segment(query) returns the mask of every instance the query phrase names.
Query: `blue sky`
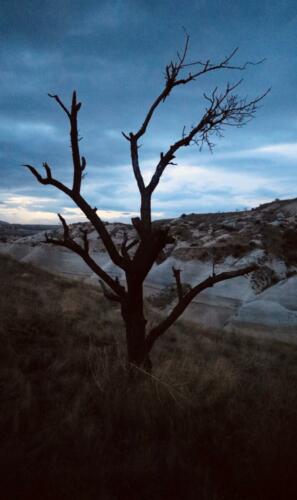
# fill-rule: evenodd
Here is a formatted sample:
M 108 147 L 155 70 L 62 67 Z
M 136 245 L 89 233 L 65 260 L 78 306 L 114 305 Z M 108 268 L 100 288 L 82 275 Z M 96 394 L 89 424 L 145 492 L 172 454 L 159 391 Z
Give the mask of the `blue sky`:
M 56 178 L 71 183 L 71 162 L 67 120 L 54 101 L 47 97 L 47 93 L 57 93 L 66 103 L 70 102 L 72 89 L 76 89 L 82 106 L 79 116 L 79 128 L 82 136 L 81 151 L 87 157 L 88 166 L 82 192 L 106 220 L 125 220 L 138 211 L 139 199 L 130 164 L 129 145 L 120 132 L 136 131 L 142 122 L 150 104 L 164 86 L 164 68 L 182 47 L 184 42 L 183 26 L 190 35 L 189 59 L 219 61 L 238 46 L 239 50 L 234 59 L 235 64 L 266 59 L 260 66 L 248 66 L 244 73 L 223 71 L 207 75 L 183 88 L 178 87 L 157 112 L 147 134 L 143 137 L 140 155 L 144 176 L 148 179 L 162 151 L 180 137 L 184 125 L 190 126 L 198 122 L 205 105 L 202 94 L 245 77 L 238 93 L 254 97 L 272 87 L 253 120 L 241 129 L 227 128 L 222 139 L 217 139 L 213 155 L 205 148 L 202 152 L 194 145 L 177 155 L 178 166 L 169 166 L 153 198 L 154 217 L 174 217 L 183 213 L 221 211 L 251 207 L 276 198 L 297 197 L 297 6 L 295 1 L 197 0 L 192 1 L 118 0 L 100 1 L 56 0 L 2 0 L 0 6 L 0 55 L 1 61 L 0 84 L 0 219 L 11 222 L 34 223 L 56 223 L 56 212 L 62 212 L 69 222 L 83 219 L 72 202 L 52 187 L 41 186 L 21 164 L 30 163 L 39 168 L 44 160 L 50 164 Z

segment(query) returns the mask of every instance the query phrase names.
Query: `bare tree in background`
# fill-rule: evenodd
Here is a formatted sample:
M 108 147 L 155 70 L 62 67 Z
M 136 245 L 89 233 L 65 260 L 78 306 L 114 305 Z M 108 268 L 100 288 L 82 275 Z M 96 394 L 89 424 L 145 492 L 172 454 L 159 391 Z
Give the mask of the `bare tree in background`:
M 137 239 L 130 242 L 125 234 L 120 247 L 115 244 L 104 223 L 97 213 L 97 208 L 91 206 L 81 194 L 81 185 L 86 165 L 85 157 L 80 154 L 77 118 L 81 105 L 73 91 L 71 108 L 67 108 L 58 95 L 48 95 L 58 103 L 69 119 L 73 170 L 73 182 L 71 188 L 53 177 L 51 169 L 47 163 L 43 164 L 46 176 L 42 176 L 32 165 L 25 165 L 41 184 L 53 186 L 67 195 L 82 211 L 98 233 L 112 262 L 125 272 L 126 282 L 122 283 L 105 272 L 90 254 L 87 232 L 82 232 L 82 244 L 78 244 L 71 236 L 68 225 L 63 217 L 58 214 L 64 230 L 63 239 L 46 238 L 47 243 L 66 247 L 79 255 L 99 278 L 107 298 L 119 302 L 126 330 L 127 354 L 129 363 L 150 370 L 151 366 L 149 355 L 156 340 L 167 331 L 170 327 L 182 314 L 193 299 L 202 291 L 212 286 L 216 283 L 249 273 L 256 269 L 256 264 L 216 274 L 214 272 L 206 279 L 189 290 L 184 291 L 179 270 L 172 269 L 177 288 L 177 302 L 167 317 L 151 330 L 147 331 L 147 321 L 144 314 L 143 286 L 146 278 L 157 258 L 167 244 L 174 241 L 169 232 L 169 228 L 152 224 L 151 198 L 166 168 L 172 164 L 179 150 L 194 143 L 200 148 L 205 145 L 212 149 L 212 136 L 221 136 L 224 126 L 241 127 L 254 116 L 259 103 L 267 93 L 253 99 L 242 98 L 235 93 L 241 81 L 232 85 L 228 83 L 222 91 L 216 88 L 208 95 L 204 94 L 206 105 L 204 113 L 186 133 L 185 127 L 180 138 L 161 153 L 153 174 L 148 184 L 144 182 L 138 155 L 139 141 L 145 134 L 156 110 L 169 96 L 173 89 L 182 85 L 190 84 L 208 73 L 224 70 L 244 70 L 250 62 L 238 67 L 232 63 L 237 49 L 218 63 L 197 61 L 187 62 L 189 37 L 186 33 L 185 45 L 182 53 L 165 67 L 165 86 L 149 109 L 140 128 L 136 132 L 122 133 L 130 147 L 131 163 L 140 195 L 140 217 L 132 218 L 132 223 L 137 233 Z M 135 251 L 131 254 L 132 246 Z

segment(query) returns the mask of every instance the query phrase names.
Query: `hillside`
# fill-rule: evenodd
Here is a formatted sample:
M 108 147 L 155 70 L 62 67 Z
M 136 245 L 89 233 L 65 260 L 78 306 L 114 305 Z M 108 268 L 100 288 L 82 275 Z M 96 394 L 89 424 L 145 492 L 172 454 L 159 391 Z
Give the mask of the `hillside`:
M 297 199 L 271 202 L 249 211 L 237 212 L 201 214 L 184 214 L 178 218 L 154 223 L 169 225 L 171 234 L 175 237 L 175 243 L 167 246 L 148 276 L 145 285 L 146 295 L 151 297 L 152 302 L 165 311 L 171 306 L 176 297 L 171 269 L 173 265 L 182 270 L 182 281 L 191 286 L 204 279 L 211 273 L 238 267 L 255 261 L 262 267 L 247 278 L 240 277 L 228 282 L 223 282 L 200 294 L 185 313 L 185 317 L 204 327 L 221 328 L 238 333 L 252 333 L 264 337 L 268 335 L 286 342 L 297 342 L 297 268 Z M 0 252 L 7 253 L 23 262 L 31 262 L 44 269 L 98 285 L 98 280 L 79 257 L 66 249 L 44 244 L 44 233 L 38 233 L 32 236 L 0 244 Z M 111 264 L 97 234 L 88 223 L 71 224 L 71 232 L 77 241 L 81 241 L 81 228 L 87 229 L 91 253 L 106 271 L 117 276 L 124 282 L 124 275 Z M 119 248 L 125 232 L 131 242 L 136 236 L 133 226 L 120 223 L 109 223 L 107 228 Z M 56 229 L 49 234 L 61 235 L 61 229 Z
M 296 498 L 297 434 L 296 430 L 297 404 L 296 378 L 297 354 L 295 347 L 273 342 L 262 342 L 226 333 L 211 334 L 190 324 L 179 323 L 162 339 L 153 354 L 154 373 L 132 383 L 126 369 L 122 330 L 117 307 L 104 300 L 98 289 L 63 279 L 29 265 L 0 256 L 0 280 L 5 293 L 0 296 L 1 371 L 0 460 L 1 500 L 96 500 L 135 500 L 194 499 L 209 500 L 292 500 Z

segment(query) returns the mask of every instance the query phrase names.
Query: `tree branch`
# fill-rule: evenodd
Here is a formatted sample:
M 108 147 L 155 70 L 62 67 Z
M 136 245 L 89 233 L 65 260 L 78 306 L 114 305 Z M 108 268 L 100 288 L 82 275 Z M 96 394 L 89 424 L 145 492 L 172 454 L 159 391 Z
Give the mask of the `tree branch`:
M 144 239 L 145 233 L 145 229 L 143 224 L 140 218 L 138 217 L 133 217 L 131 220 L 132 224 L 140 238 L 140 239 Z
M 109 300 L 114 302 L 118 302 L 120 303 L 122 302 L 122 298 L 115 294 L 109 291 L 104 282 L 105 281 L 99 280 L 99 282 L 103 291 L 105 297 Z
M 72 197 L 72 191 L 66 185 L 52 177 L 51 169 L 50 168 L 47 163 L 43 163 L 43 167 L 45 168 L 46 172 L 46 176 L 44 177 L 40 174 L 36 168 L 31 165 L 27 164 L 25 164 L 21 165 L 27 168 L 28 168 L 37 180 L 40 183 L 44 185 L 50 185 L 55 186 L 55 187 L 69 196 Z
M 176 305 L 169 314 L 167 318 L 149 332 L 146 338 L 146 348 L 148 353 L 150 352 L 156 340 L 168 330 L 172 325 L 183 313 L 192 300 L 201 292 L 219 282 L 227 280 L 240 276 L 248 274 L 258 269 L 258 265 L 255 264 L 231 271 L 223 272 L 219 274 L 210 276 L 206 279 L 195 286 L 179 299 Z
M 82 173 L 86 167 L 86 160 L 84 156 L 80 157 L 78 130 L 77 127 L 77 115 L 82 103 L 77 103 L 76 92 L 74 91 L 72 97 L 72 101 L 71 110 L 69 111 L 58 95 L 49 94 L 50 97 L 54 99 L 64 111 L 70 120 L 70 128 L 71 146 L 73 165 L 73 184 L 71 189 L 61 182 L 53 178 L 51 170 L 47 163 L 43 163 L 46 173 L 45 178 L 40 174 L 36 168 L 29 164 L 23 165 L 28 168 L 37 180 L 39 182 L 44 185 L 51 185 L 68 195 L 82 211 L 90 222 L 93 224 L 98 234 L 101 238 L 106 249 L 110 257 L 114 264 L 125 270 L 128 270 L 128 263 L 120 254 L 116 247 L 103 222 L 96 212 L 97 209 L 92 208 L 81 195 L 80 191 L 81 187 Z
M 121 246 L 121 253 L 126 260 L 130 261 L 130 258 L 127 247 L 128 237 L 126 232 L 124 232 L 124 234 Z
M 230 95 L 240 82 L 233 86 L 228 84 L 223 94 L 218 94 L 216 88 L 211 97 L 204 96 L 210 103 L 201 120 L 194 126 L 188 134 L 183 131 L 182 138 L 171 145 L 166 154 L 161 153 L 160 160 L 148 185 L 145 185 L 139 163 L 138 150 L 138 141 L 146 132 L 155 111 L 158 107 L 171 93 L 172 89 L 180 85 L 185 85 L 210 72 L 221 70 L 235 70 L 244 71 L 249 64 L 259 64 L 264 61 L 253 63 L 249 61 L 242 65 L 232 64 L 232 60 L 237 52 L 237 48 L 217 63 L 213 63 L 209 60 L 203 62 L 199 60 L 190 62 L 185 61 L 187 60 L 190 36 L 185 31 L 185 41 L 182 53 L 177 52 L 177 59 L 170 62 L 165 69 L 165 86 L 149 109 L 142 124 L 136 133 L 123 134 L 124 138 L 130 142 L 130 154 L 134 174 L 141 197 L 141 220 L 145 233 L 149 235 L 151 231 L 151 196 L 157 186 L 164 171 L 168 165 L 174 165 L 175 153 L 182 147 L 195 143 L 202 148 L 203 144 L 207 144 L 209 148 L 214 148 L 209 137 L 213 134 L 221 135 L 222 125 L 242 126 L 254 115 L 258 102 L 264 98 L 267 92 L 254 100 L 240 99 L 236 96 Z M 192 71 L 182 76 L 183 71 L 190 67 Z
M 131 249 L 139 243 L 139 240 L 137 239 L 132 240 L 129 244 L 128 242 L 129 240 L 126 232 L 124 232 L 124 234 L 121 246 L 121 253 L 130 263 L 131 259 L 129 254 L 129 250 Z
M 126 247 L 128 251 L 138 244 L 139 242 L 139 240 L 137 239 L 133 239 L 135 240 L 131 240 L 133 241 L 126 246 Z
M 205 97 L 210 103 L 201 120 L 191 130 L 188 134 L 171 146 L 165 155 L 161 152 L 161 157 L 149 185 L 145 187 L 139 164 L 138 151 L 138 140 L 144 135 L 156 109 L 170 94 L 173 88 L 181 85 L 185 85 L 210 72 L 221 70 L 245 70 L 248 65 L 261 64 L 263 60 L 254 63 L 249 61 L 242 65 L 235 65 L 231 63 L 239 48 L 236 48 L 218 63 L 213 63 L 209 60 L 203 62 L 199 60 L 191 62 L 186 62 L 190 37 L 186 32 L 185 44 L 182 53 L 177 52 L 177 60 L 173 60 L 165 67 L 165 86 L 149 109 L 141 126 L 135 134 L 131 132 L 129 136 L 122 132 L 123 136 L 130 142 L 130 150 L 133 169 L 139 190 L 142 195 L 146 192 L 150 196 L 156 187 L 166 167 L 171 164 L 177 150 L 184 146 L 188 146 L 191 142 L 195 142 L 201 147 L 205 142 L 211 150 L 213 146 L 209 137 L 214 133 L 220 136 L 222 125 L 242 126 L 253 116 L 257 108 L 257 104 L 266 96 L 270 89 L 262 95 L 253 100 L 241 99 L 230 94 L 240 83 L 233 86 L 228 84 L 224 93 L 218 95 L 216 88 L 210 97 L 205 95 Z M 184 77 L 180 77 L 181 73 L 190 66 L 194 71 L 190 72 Z M 200 138 L 195 136 L 200 133 Z M 147 226 L 151 225 L 148 220 Z
M 158 227 L 153 229 L 148 238 L 142 238 L 135 253 L 133 257 L 132 263 L 132 267 L 133 271 L 137 273 L 137 275 L 140 280 L 144 280 L 147 275 L 156 261 L 157 258 L 167 244 L 172 243 L 175 241 L 173 237 L 169 235 L 170 227 Z
M 64 111 L 67 115 L 70 120 L 71 118 L 71 114 L 67 108 L 61 100 L 58 95 L 55 95 L 48 93 L 48 96 L 51 98 L 55 99 L 56 101 Z
M 198 60 L 193 62 L 186 63 L 189 45 L 190 37 L 186 32 L 184 47 L 181 55 L 177 52 L 177 61 L 172 60 L 165 68 L 165 85 L 162 91 L 155 100 L 151 106 L 141 126 L 135 135 L 137 140 L 143 135 L 144 135 L 155 111 L 160 104 L 165 101 L 170 94 L 173 88 L 196 80 L 201 76 L 210 72 L 223 69 L 232 70 L 237 70 L 241 71 L 245 70 L 248 65 L 254 65 L 262 63 L 264 60 L 259 61 L 255 63 L 251 62 L 247 62 L 243 65 L 235 65 L 231 64 L 231 61 L 239 49 L 236 48 L 227 56 L 217 63 L 212 63 L 208 60 L 204 62 Z M 181 72 L 189 67 L 199 67 L 198 71 L 190 72 L 183 78 L 178 78 Z M 124 134 L 123 134 L 126 139 L 128 137 Z
M 86 166 L 86 162 L 85 157 L 80 156 L 79 142 L 77 122 L 77 116 L 79 111 L 81 107 L 81 103 L 77 101 L 76 91 L 73 91 L 72 98 L 71 110 L 69 111 L 57 94 L 56 95 L 48 94 L 50 98 L 54 98 L 67 115 L 70 121 L 70 135 L 72 156 L 73 166 L 73 185 L 72 189 L 74 193 L 79 194 L 80 190 L 82 178 L 82 173 Z
M 138 138 L 131 133 L 129 135 L 130 147 L 130 151 L 133 170 L 134 174 L 138 187 L 140 193 L 143 193 L 145 190 L 145 186 L 143 178 L 140 170 L 138 152 L 139 147 L 137 142 Z
M 182 138 L 174 143 L 165 154 L 161 154 L 159 162 L 149 184 L 146 189 L 151 193 L 155 190 L 166 167 L 170 164 L 175 157 L 176 152 L 183 147 L 187 147 L 194 142 L 201 148 L 206 143 L 211 150 L 213 146 L 209 138 L 214 134 L 220 136 L 224 126 L 232 126 L 241 127 L 254 117 L 259 103 L 269 93 L 270 89 L 261 95 L 250 101 L 246 98 L 240 98 L 232 92 L 240 85 L 241 81 L 231 85 L 228 83 L 224 92 L 219 94 L 216 87 L 210 96 L 203 94 L 209 104 L 204 113 L 200 121 L 192 128 L 188 134 L 185 133 L 185 129 L 183 129 Z
M 172 270 L 174 278 L 175 278 L 177 291 L 178 299 L 180 301 L 182 300 L 183 296 L 183 290 L 180 276 L 181 270 L 179 269 L 174 268 L 174 266 L 172 266 Z
M 75 193 L 65 185 L 53 178 L 51 174 L 43 178 L 40 174 L 33 166 L 27 164 L 22 166 L 24 166 L 30 170 L 34 176 L 41 184 L 54 186 L 69 196 L 82 211 L 90 222 L 93 224 L 105 247 L 112 261 L 117 265 L 123 269 L 127 269 L 127 263 L 119 253 L 114 243 L 103 222 L 96 212 L 96 209 L 92 208 L 81 195 Z
M 82 237 L 85 253 L 89 253 L 89 248 L 88 233 L 86 229 L 80 228 L 80 230 Z
M 89 246 L 86 234 L 84 233 L 83 239 L 84 243 L 84 247 L 82 247 L 71 237 L 69 227 L 62 215 L 58 213 L 58 216 L 62 224 L 63 228 L 63 239 L 58 239 L 49 237 L 46 233 L 46 238 L 45 242 L 58 246 L 62 246 L 71 250 L 80 256 L 86 263 L 113 291 L 118 296 L 120 300 L 126 296 L 126 292 L 124 287 L 120 285 L 118 281 L 114 279 L 101 268 L 89 254 Z

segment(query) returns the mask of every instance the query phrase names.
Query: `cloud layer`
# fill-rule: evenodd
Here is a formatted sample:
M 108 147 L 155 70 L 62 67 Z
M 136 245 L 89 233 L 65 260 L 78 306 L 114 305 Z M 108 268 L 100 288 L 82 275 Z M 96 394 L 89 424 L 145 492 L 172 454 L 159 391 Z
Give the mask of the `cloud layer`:
M 82 154 L 86 156 L 88 164 L 87 176 L 84 181 L 84 194 L 101 212 L 103 218 L 125 220 L 139 210 L 139 200 L 129 161 L 129 146 L 120 133 L 137 130 L 152 102 L 164 85 L 164 68 L 181 48 L 184 40 L 183 25 L 191 35 L 189 60 L 219 61 L 239 45 L 235 64 L 267 58 L 263 64 L 248 66 L 245 72 L 219 72 L 199 80 L 190 86 L 182 86 L 158 109 L 139 150 L 144 173 L 147 179 L 152 172 L 160 153 L 181 136 L 184 124 L 189 128 L 198 121 L 205 108 L 204 94 L 245 77 L 237 93 L 255 97 L 272 85 L 272 91 L 263 102 L 255 120 L 241 129 L 227 128 L 223 138 L 218 138 L 214 154 L 193 147 L 181 152 L 177 159 L 179 166 L 168 168 L 154 197 L 154 217 L 176 216 L 183 212 L 210 211 L 240 209 L 273 199 L 297 196 L 297 152 L 296 53 L 297 12 L 294 0 L 284 2 L 216 0 L 188 2 L 184 0 L 166 2 L 139 0 L 90 1 L 68 0 L 59 3 L 34 0 L 2 0 L 0 8 L 1 32 L 3 36 L 0 51 L 0 218 L 13 222 L 52 222 L 56 220 L 55 212 L 63 212 L 71 222 L 81 216 L 62 194 L 39 185 L 21 165 L 28 162 L 40 167 L 45 160 L 51 165 L 56 177 L 71 184 L 71 161 L 67 118 L 46 93 L 58 93 L 68 106 L 74 87 L 82 101 L 79 124 Z

